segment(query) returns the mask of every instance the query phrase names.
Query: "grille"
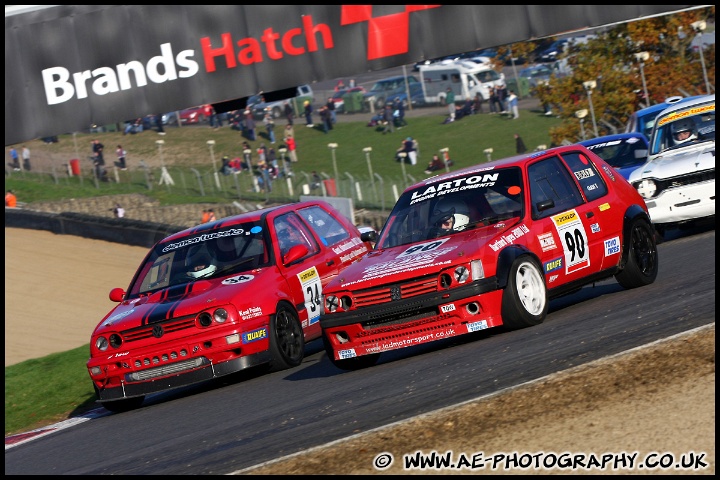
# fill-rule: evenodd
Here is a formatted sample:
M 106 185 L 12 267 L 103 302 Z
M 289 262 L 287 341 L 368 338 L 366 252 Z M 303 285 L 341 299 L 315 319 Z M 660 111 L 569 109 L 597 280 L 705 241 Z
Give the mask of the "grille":
M 200 367 L 204 364 L 209 363 L 208 360 L 203 357 L 200 357 L 191 359 L 154 368 L 132 373 L 126 375 L 126 380 L 131 382 L 134 381 L 142 381 L 163 376 L 175 374 Z
M 715 169 L 696 172 L 664 180 L 656 180 L 657 190 L 657 195 L 663 191 L 669 189 L 710 181 L 715 179 Z
M 195 318 L 194 317 L 182 317 L 163 322 L 154 323 L 121 332 L 121 334 L 125 342 L 130 342 L 147 339 L 153 337 L 153 328 L 159 325 L 163 327 L 164 335 L 190 328 L 195 328 Z
M 354 305 L 359 308 L 387 303 L 395 300 L 411 298 L 419 295 L 436 292 L 438 291 L 438 280 L 435 274 L 406 282 L 382 286 L 382 287 L 363 290 L 358 291 L 354 293 Z

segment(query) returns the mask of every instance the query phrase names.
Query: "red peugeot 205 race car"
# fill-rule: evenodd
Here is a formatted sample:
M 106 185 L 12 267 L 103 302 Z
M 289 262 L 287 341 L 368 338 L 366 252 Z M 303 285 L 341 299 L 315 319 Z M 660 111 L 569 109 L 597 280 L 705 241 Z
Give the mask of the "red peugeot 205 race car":
M 99 401 L 110 411 L 121 411 L 141 406 L 145 395 L 191 384 L 236 372 L 255 365 L 268 364 L 273 371 L 298 366 L 303 359 L 305 342 L 319 338 L 322 288 L 345 268 L 370 251 L 377 232 L 361 233 L 345 216 L 324 201 L 308 201 L 255 211 L 199 225 L 167 237 L 153 247 L 139 267 L 127 290 L 116 288 L 110 292 L 110 299 L 118 303 L 98 325 L 92 334 L 87 367 Z
M 577 291 L 584 285 L 613 275 L 624 288 L 640 287 L 654 282 L 658 271 L 658 256 L 653 228 L 643 199 L 610 165 L 581 145 L 572 145 L 496 161 L 433 177 L 406 189 L 390 213 L 373 251 L 341 273 L 324 290 L 324 311 L 320 319 L 326 352 L 336 366 L 343 369 L 363 368 L 377 363 L 380 353 L 500 326 L 511 330 L 539 324 L 546 318 L 550 298 Z

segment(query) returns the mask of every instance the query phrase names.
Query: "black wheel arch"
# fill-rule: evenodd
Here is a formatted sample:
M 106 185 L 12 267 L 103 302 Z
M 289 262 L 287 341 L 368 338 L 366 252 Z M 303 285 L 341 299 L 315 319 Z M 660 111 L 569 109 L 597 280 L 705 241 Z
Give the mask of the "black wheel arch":
M 652 228 L 654 228 L 649 216 L 639 205 L 635 204 L 630 206 L 625 213 L 623 221 L 623 244 L 620 267 L 626 264 L 631 247 L 630 243 L 631 241 L 631 231 L 633 223 L 638 219 L 645 221 Z
M 542 267 L 542 264 L 536 255 L 526 247 L 519 245 L 510 245 L 501 251 L 498 256 L 496 274 L 497 281 L 499 289 L 503 289 L 506 287 L 511 267 L 514 261 L 519 257 L 525 255 L 531 256 L 536 263 Z

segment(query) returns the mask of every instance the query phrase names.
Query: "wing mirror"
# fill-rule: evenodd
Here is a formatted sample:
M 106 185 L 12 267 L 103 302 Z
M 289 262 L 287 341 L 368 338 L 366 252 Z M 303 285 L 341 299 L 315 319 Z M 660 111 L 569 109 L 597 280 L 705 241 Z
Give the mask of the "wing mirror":
M 289 265 L 306 256 L 310 252 L 306 245 L 295 245 L 289 249 L 287 253 L 283 256 L 283 265 Z
M 126 292 L 121 288 L 114 288 L 110 291 L 109 295 L 109 299 L 114 302 L 122 302 L 124 298 Z

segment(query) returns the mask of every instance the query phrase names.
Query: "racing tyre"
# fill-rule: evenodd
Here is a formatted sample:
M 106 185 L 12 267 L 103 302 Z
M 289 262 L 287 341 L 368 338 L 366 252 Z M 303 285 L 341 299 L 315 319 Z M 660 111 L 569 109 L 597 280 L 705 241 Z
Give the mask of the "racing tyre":
M 276 313 L 271 319 L 270 323 L 269 340 L 269 348 L 271 356 L 270 367 L 270 371 L 277 371 L 282 370 L 300 365 L 304 357 L 304 349 L 305 345 L 304 334 L 297 316 L 294 310 L 289 306 L 285 304 L 280 304 Z
M 621 286 L 627 289 L 635 288 L 651 284 L 655 281 L 658 271 L 658 256 L 656 239 L 653 227 L 643 220 L 638 219 L 633 222 L 630 231 L 630 238 L 626 239 L 627 257 L 626 263 L 621 271 L 614 276 Z
M 545 319 L 549 304 L 546 286 L 539 265 L 527 256 L 516 258 L 511 267 L 507 283 L 503 293 L 501 312 L 503 324 L 506 328 L 513 330 L 541 324 Z
M 336 368 L 351 371 L 358 370 L 370 367 L 375 365 L 380 357 L 380 353 L 370 354 L 352 358 L 339 360 L 334 359 L 333 349 L 330 345 L 325 334 L 323 334 L 323 343 L 328 357 Z

